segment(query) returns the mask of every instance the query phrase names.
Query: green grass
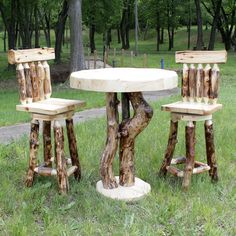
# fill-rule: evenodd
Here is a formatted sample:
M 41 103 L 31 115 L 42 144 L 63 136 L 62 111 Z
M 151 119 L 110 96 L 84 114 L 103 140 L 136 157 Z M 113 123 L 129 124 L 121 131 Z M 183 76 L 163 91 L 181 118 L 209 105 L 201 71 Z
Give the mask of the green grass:
M 154 110 L 154 116 L 149 125 L 137 139 L 135 157 L 136 175 L 151 184 L 152 189 L 151 194 L 142 200 L 135 203 L 126 203 L 107 199 L 96 192 L 95 187 L 96 183 L 99 179 L 99 162 L 105 142 L 106 128 L 105 117 L 77 125 L 76 130 L 79 151 L 82 167 L 82 180 L 78 183 L 70 177 L 70 193 L 65 197 L 58 195 L 56 179 L 39 177 L 32 188 L 25 188 L 23 183 L 28 163 L 29 152 L 28 145 L 28 136 L 8 145 L 0 145 L 0 187 L 0 235 L 112 235 L 208 235 L 206 236 L 236 235 L 236 184 L 235 180 L 236 166 L 236 155 L 235 142 L 236 124 L 235 120 L 236 114 L 236 82 L 235 78 L 236 70 L 236 53 L 229 53 L 229 59 L 226 65 L 221 66 L 222 75 L 220 97 L 219 102 L 223 104 L 223 109 L 214 115 L 215 141 L 220 180 L 215 185 L 211 183 L 207 173 L 193 176 L 190 189 L 187 193 L 181 192 L 181 180 L 168 175 L 165 179 L 158 178 L 157 173 L 160 167 L 167 142 L 169 129 L 169 113 L 160 111 L 160 105 L 179 100 L 180 96 L 175 96 L 158 101 L 151 104 Z M 14 83 L 3 90 L 5 81 L 0 93 L 1 105 L 0 125 L 24 121 L 29 119 L 20 112 L 14 113 L 17 95 Z M 55 96 L 72 98 L 85 99 L 89 107 L 104 105 L 104 95 L 73 90 L 65 84 L 54 87 Z M 174 53 L 162 51 L 151 56 L 152 47 L 148 44 L 156 45 L 150 37 L 149 41 L 140 43 L 140 49 L 146 49 L 149 54 L 148 65 L 157 68 L 163 56 L 170 68 L 176 68 L 174 61 Z M 205 150 L 203 122 L 198 122 L 197 129 L 196 160 L 205 161 Z M 179 142 L 176 149 L 176 155 L 185 153 L 184 134 L 184 122 L 180 123 Z M 134 66 L 142 66 L 142 54 L 134 60 Z M 184 31 L 180 31 L 176 36 L 176 42 L 184 37 Z M 118 175 L 118 157 L 116 157 L 114 168 L 115 174 Z M 184 49 L 184 38 L 179 44 L 178 49 Z M 13 74 L 1 71 L 1 76 L 8 73 L 6 80 Z M 39 151 L 39 156 L 42 156 L 42 144 Z M 67 142 L 65 149 L 68 157 L 68 147 Z M 125 61 L 129 66 L 129 57 Z M 222 44 L 218 44 L 220 49 Z
M 83 177 L 80 183 L 75 182 L 73 178 L 70 179 L 70 194 L 65 197 L 58 195 L 56 180 L 52 178 L 37 178 L 34 186 L 29 189 L 24 187 L 23 183 L 29 155 L 27 136 L 18 142 L 4 146 L 0 146 L 0 169 L 1 175 L 0 184 L 1 188 L 0 195 L 0 235 L 7 235 L 137 235 L 236 235 L 236 188 L 235 181 L 236 161 L 235 139 L 236 125 L 235 121 L 236 109 L 231 105 L 236 103 L 235 90 L 236 82 L 229 74 L 223 74 L 220 102 L 224 105 L 224 109 L 214 115 L 216 153 L 217 151 L 220 181 L 215 184 L 211 183 L 207 173 L 193 176 L 190 190 L 186 193 L 181 192 L 181 180 L 168 175 L 166 179 L 161 179 L 157 175 L 163 156 L 167 141 L 169 125 L 169 113 L 161 112 L 159 105 L 178 100 L 178 96 L 167 98 L 152 104 L 154 111 L 154 117 L 145 131 L 138 137 L 136 145 L 136 175 L 151 184 L 152 189 L 151 194 L 139 202 L 130 204 L 107 199 L 98 194 L 95 189 L 95 185 L 99 178 L 99 161 L 105 141 L 105 118 L 84 123 L 76 126 L 76 131 L 80 156 L 82 165 Z M 197 126 L 197 134 L 196 159 L 203 161 L 205 154 L 203 123 L 199 122 Z M 184 136 L 184 121 L 180 126 L 179 138 L 176 153 L 185 153 Z M 114 169 L 118 175 L 118 158 L 116 158 Z

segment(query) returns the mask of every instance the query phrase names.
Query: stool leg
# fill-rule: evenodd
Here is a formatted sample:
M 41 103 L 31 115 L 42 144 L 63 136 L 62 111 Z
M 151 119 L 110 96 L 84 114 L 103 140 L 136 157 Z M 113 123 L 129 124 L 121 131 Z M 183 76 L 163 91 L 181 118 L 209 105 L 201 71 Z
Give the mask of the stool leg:
M 217 167 L 215 151 L 214 138 L 213 124 L 212 120 L 209 120 L 205 121 L 205 134 L 206 148 L 207 162 L 211 169 L 209 170 L 209 174 L 213 182 L 214 181 L 218 181 Z
M 76 140 L 76 136 L 74 131 L 73 120 L 74 119 L 66 119 L 67 134 L 68 138 L 69 147 L 70 155 L 72 163 L 73 166 L 77 166 L 77 168 L 74 174 L 75 179 L 80 180 L 81 176 L 81 168 L 78 153 Z
M 31 187 L 33 184 L 35 174 L 34 169 L 36 168 L 37 164 L 37 155 L 39 143 L 38 144 L 39 130 L 39 121 L 37 120 L 32 120 L 31 123 L 30 140 L 30 153 L 29 166 L 27 175 L 25 183 L 27 187 Z
M 185 130 L 186 142 L 186 164 L 184 172 L 184 176 L 182 184 L 182 186 L 185 191 L 188 190 L 189 185 L 190 185 L 192 173 L 194 166 L 195 148 L 195 127 L 193 122 L 191 121 L 189 121 L 187 125 Z
M 66 194 L 68 192 L 69 188 L 68 178 L 66 170 L 66 163 L 64 153 L 64 141 L 63 128 L 58 121 L 55 121 L 54 126 L 54 130 L 55 148 L 55 155 L 57 172 L 57 176 L 59 188 L 59 192 L 62 194 Z
M 170 123 L 170 129 L 168 143 L 165 153 L 164 159 L 161 167 L 159 173 L 161 176 L 165 176 L 167 172 L 167 167 L 170 166 L 173 155 L 177 141 L 178 125 L 178 121 L 175 122 L 171 120 Z
M 51 135 L 51 121 L 43 121 L 43 136 L 44 152 L 44 159 L 45 167 L 52 167 L 52 162 L 51 160 L 52 156 L 52 152 Z

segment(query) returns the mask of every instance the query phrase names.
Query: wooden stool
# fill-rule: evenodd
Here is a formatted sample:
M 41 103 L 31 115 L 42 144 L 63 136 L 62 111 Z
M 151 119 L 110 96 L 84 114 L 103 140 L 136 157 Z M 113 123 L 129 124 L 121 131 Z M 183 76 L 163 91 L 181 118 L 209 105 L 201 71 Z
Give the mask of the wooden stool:
M 208 171 L 210 176 L 213 181 L 217 181 L 218 179 L 214 139 L 212 115 L 214 112 L 222 108 L 222 104 L 217 104 L 219 85 L 219 70 L 218 63 L 225 63 L 227 55 L 226 51 L 184 51 L 180 52 L 176 52 L 176 63 L 184 63 L 183 67 L 182 88 L 182 101 L 162 106 L 162 110 L 170 112 L 171 117 L 169 138 L 167 147 L 162 165 L 160 169 L 160 174 L 165 176 L 167 172 L 179 177 L 183 177 L 183 181 L 182 186 L 184 190 L 187 190 L 190 184 L 192 174 L 196 174 Z M 206 146 L 207 164 L 195 160 L 195 129 L 197 121 L 205 121 L 205 138 Z M 177 139 L 178 123 L 181 120 L 188 122 L 185 129 L 186 149 L 186 157 L 180 157 L 172 160 Z M 173 165 L 182 164 L 185 163 L 185 169 L 183 171 L 173 166 Z M 193 63 L 198 63 L 198 67 L 196 69 Z M 207 63 L 204 69 L 202 63 Z M 187 63 L 192 64 L 188 67 Z M 214 64 L 212 68 L 210 63 Z
M 50 74 L 50 69 L 47 60 L 54 59 L 55 57 L 54 49 L 50 48 L 41 48 L 37 49 L 17 50 L 10 50 L 8 53 L 8 60 L 10 64 L 17 64 L 16 69 L 16 73 L 19 86 L 20 101 L 21 105 L 16 106 L 16 110 L 28 112 L 32 115 L 30 138 L 30 152 L 29 167 L 26 179 L 26 186 L 31 187 L 33 184 L 34 178 L 36 174 L 44 176 L 57 176 L 59 188 L 59 192 L 63 194 L 67 193 L 69 188 L 68 178 L 72 173 L 76 179 L 79 180 L 81 176 L 81 171 L 76 142 L 76 137 L 74 131 L 73 120 L 72 118 L 76 108 L 86 104 L 82 101 L 54 98 L 50 98 L 52 92 Z M 38 164 L 37 156 L 39 144 L 39 121 L 42 121 L 43 127 L 44 160 L 43 164 Z M 66 159 L 64 152 L 64 139 L 63 128 L 60 123 L 60 120 L 65 120 L 66 124 L 69 148 L 71 158 Z M 52 155 L 51 130 L 51 123 L 53 123 L 55 150 L 55 159 Z M 53 160 L 55 163 L 56 169 L 52 168 Z M 66 167 L 72 165 L 68 168 Z

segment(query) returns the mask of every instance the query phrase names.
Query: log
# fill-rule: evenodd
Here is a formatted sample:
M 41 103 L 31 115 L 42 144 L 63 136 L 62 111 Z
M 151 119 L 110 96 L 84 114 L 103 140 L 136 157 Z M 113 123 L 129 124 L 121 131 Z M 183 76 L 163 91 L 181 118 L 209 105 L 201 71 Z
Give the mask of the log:
M 32 103 L 33 99 L 32 85 L 30 73 L 30 68 L 28 63 L 24 63 L 23 65 L 25 74 L 26 88 L 26 99 L 28 103 Z
M 199 174 L 210 170 L 210 167 L 207 165 L 202 165 L 204 166 L 200 166 L 198 167 L 193 169 L 193 174 Z
M 178 121 L 175 122 L 171 120 L 170 123 L 170 127 L 168 143 L 165 153 L 164 159 L 161 167 L 159 173 L 161 176 L 165 176 L 167 172 L 167 167 L 170 166 L 173 157 L 174 149 L 175 151 L 175 146 L 177 142 L 178 125 Z
M 75 173 L 78 168 L 77 166 L 71 166 L 67 171 L 67 175 L 68 177 L 74 173 Z
M 48 167 L 36 167 L 34 170 L 36 173 L 42 176 L 56 176 L 57 174 L 57 173 L 56 169 L 55 169 Z
M 210 85 L 210 95 L 211 103 L 216 104 L 218 96 L 219 88 L 220 72 L 219 68 L 217 64 L 214 64 L 214 65 L 211 72 Z
M 122 112 L 122 120 L 130 118 L 130 104 L 129 100 L 128 93 L 122 93 L 121 96 Z
M 37 67 L 37 75 L 39 83 L 39 90 L 40 100 L 44 100 L 44 88 L 45 72 L 42 64 L 39 60 Z
M 185 102 L 189 99 L 187 99 L 189 94 L 188 88 L 189 76 L 189 69 L 187 65 L 188 64 L 183 64 L 183 68 L 182 83 L 182 97 L 184 102 Z
M 57 174 L 57 178 L 59 187 L 59 191 L 61 194 L 65 194 L 68 192 L 69 188 L 68 175 L 67 177 L 66 164 L 64 150 L 64 141 L 63 128 L 58 121 L 55 121 L 54 124 L 54 131 L 55 151 L 56 164 Z
M 147 126 L 151 119 L 153 115 L 153 110 L 144 99 L 141 92 L 134 92 L 132 93 L 128 93 L 128 96 L 134 110 L 134 115 L 131 119 L 127 119 L 122 121 L 119 128 L 120 136 L 120 150 L 119 154 L 120 164 L 119 184 L 126 187 L 134 185 L 135 176 L 134 163 L 134 149 L 135 139 L 139 133 L 143 131 L 143 129 Z
M 200 103 L 202 101 L 203 93 L 204 87 L 203 89 L 204 83 L 204 73 L 202 64 L 198 64 L 196 79 L 196 101 Z
M 67 134 L 68 138 L 69 148 L 71 160 L 72 166 L 77 166 L 77 168 L 75 172 L 74 171 L 74 176 L 76 180 L 80 180 L 81 178 L 81 167 L 80 163 L 79 158 L 77 147 L 76 137 L 74 129 L 73 120 L 71 117 L 70 119 L 66 119 Z
M 30 143 L 30 151 L 29 166 L 27 175 L 25 183 L 27 187 L 31 187 L 33 184 L 35 174 L 34 169 L 36 168 L 37 164 L 37 158 L 39 142 L 38 143 L 39 131 L 39 121 L 37 120 L 32 120 L 31 123 L 30 140 L 29 145 Z
M 33 102 L 39 101 L 40 97 L 39 92 L 39 82 L 36 71 L 36 67 L 34 62 L 31 62 L 30 65 L 30 75 L 32 84 L 33 96 Z
M 107 125 L 107 138 L 105 148 L 102 155 L 100 163 L 100 174 L 102 179 L 103 187 L 106 189 L 111 189 L 119 187 L 115 179 L 112 168 L 113 168 L 112 164 L 117 150 L 118 144 L 118 132 L 119 124 L 118 126 L 119 121 L 118 108 L 119 101 L 117 99 L 117 94 L 115 93 L 107 93 L 106 96 L 106 103 Z
M 23 63 L 28 63 L 34 61 L 40 61 L 55 59 L 55 52 L 53 48 L 36 48 L 34 49 L 15 50 L 9 50 L 8 53 L 8 60 L 10 64 Z
M 211 72 L 211 68 L 209 64 L 207 64 L 204 70 L 204 84 L 203 99 L 206 104 L 207 104 L 209 100 L 210 90 L 210 82 Z
M 187 125 L 185 130 L 186 140 L 186 163 L 184 172 L 184 176 L 182 184 L 183 190 L 187 191 L 189 187 L 194 166 L 195 148 L 195 127 L 193 122 L 191 120 Z
M 189 72 L 189 100 L 190 102 L 194 102 L 195 94 L 195 90 L 196 82 L 195 77 L 196 79 L 196 70 L 194 64 L 191 64 Z
M 25 79 L 24 68 L 22 64 L 17 64 L 16 71 L 16 76 L 18 81 L 19 89 L 19 95 L 21 104 L 26 104 L 26 83 Z
M 217 167 L 215 149 L 214 140 L 214 136 L 213 125 L 212 120 L 207 120 L 209 121 L 205 121 L 205 134 L 206 148 L 207 162 L 210 167 L 209 174 L 210 178 L 211 176 L 212 181 L 218 181 Z
M 168 166 L 167 169 L 167 171 L 175 176 L 179 177 L 183 177 L 184 176 L 184 172 L 175 167 L 171 166 Z
M 186 157 L 179 157 L 175 158 L 171 160 L 171 164 L 175 165 L 180 164 L 186 163 Z
M 51 135 L 51 121 L 43 121 L 43 138 L 44 154 L 44 158 L 45 166 L 48 167 L 52 167 L 52 160 L 51 162 L 52 156 L 52 152 Z
M 221 50 L 219 51 L 177 51 L 175 55 L 176 63 L 203 63 L 201 64 L 208 63 L 225 63 L 227 60 L 227 53 L 225 50 Z
M 48 61 L 43 61 L 42 65 L 43 65 L 44 70 L 45 74 L 44 86 L 44 90 L 45 98 L 47 99 L 51 97 L 52 91 L 51 83 L 50 68 L 48 63 L 46 62 Z

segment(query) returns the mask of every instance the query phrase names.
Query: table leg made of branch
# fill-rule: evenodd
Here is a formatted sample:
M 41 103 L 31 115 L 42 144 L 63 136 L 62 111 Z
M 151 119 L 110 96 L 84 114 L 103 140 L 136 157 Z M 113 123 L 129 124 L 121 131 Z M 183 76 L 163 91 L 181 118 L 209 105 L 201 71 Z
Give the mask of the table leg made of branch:
M 149 184 L 136 177 L 135 176 L 135 167 L 134 163 L 135 149 L 135 138 L 146 128 L 152 117 L 153 111 L 149 104 L 145 101 L 141 92 L 133 92 L 129 93 L 122 93 L 122 120 L 119 124 L 119 119 L 118 106 L 119 102 L 117 98 L 117 93 L 106 93 L 106 104 L 107 126 L 107 135 L 106 144 L 100 162 L 100 170 L 101 180 L 97 184 L 97 191 L 106 196 L 115 199 L 130 201 L 137 200 L 141 198 L 145 195 L 150 192 L 151 188 Z M 113 171 L 113 163 L 117 150 L 119 150 L 119 176 L 115 177 Z M 133 118 L 130 117 L 130 102 L 133 108 Z

